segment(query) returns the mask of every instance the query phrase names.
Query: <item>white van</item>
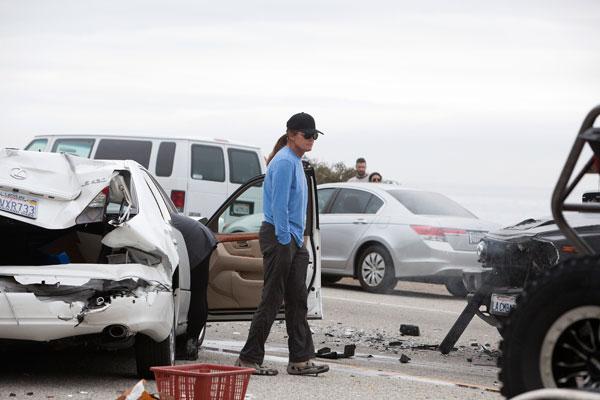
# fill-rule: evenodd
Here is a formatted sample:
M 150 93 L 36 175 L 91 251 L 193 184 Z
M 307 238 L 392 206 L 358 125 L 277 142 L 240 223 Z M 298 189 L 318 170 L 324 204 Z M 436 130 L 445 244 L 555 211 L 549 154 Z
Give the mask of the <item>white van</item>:
M 264 173 L 266 167 L 260 148 L 219 139 L 206 139 L 163 137 L 107 135 L 37 135 L 24 149 L 34 151 L 63 152 L 87 158 L 120 160 L 129 159 L 135 160 L 151 172 L 169 195 L 178 210 L 186 215 L 197 218 L 210 217 L 223 202 L 243 183 L 253 177 Z M 241 207 L 262 209 L 262 204 L 258 198 L 256 202 L 237 205 Z M 254 214 L 256 210 L 239 210 L 240 215 Z

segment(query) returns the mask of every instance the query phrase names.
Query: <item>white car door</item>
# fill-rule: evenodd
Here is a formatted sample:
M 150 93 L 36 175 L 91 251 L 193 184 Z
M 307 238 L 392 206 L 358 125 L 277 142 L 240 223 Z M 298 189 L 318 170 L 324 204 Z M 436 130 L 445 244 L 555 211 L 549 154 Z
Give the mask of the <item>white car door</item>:
M 208 290 L 209 320 L 249 320 L 257 308 L 261 298 L 264 276 L 262 255 L 259 245 L 258 231 L 261 224 L 256 224 L 257 214 L 262 214 L 262 183 L 265 175 L 260 175 L 241 186 L 217 211 L 206 224 L 216 235 L 219 243 L 211 258 Z M 309 186 L 309 202 L 305 238 L 306 246 L 310 256 L 307 276 L 308 298 L 308 319 L 322 319 L 322 311 L 320 277 L 320 249 L 318 219 L 316 209 L 316 187 L 313 170 L 309 167 L 306 171 Z M 233 224 L 240 228 L 235 230 L 227 230 Z M 278 318 L 284 318 L 282 305 Z

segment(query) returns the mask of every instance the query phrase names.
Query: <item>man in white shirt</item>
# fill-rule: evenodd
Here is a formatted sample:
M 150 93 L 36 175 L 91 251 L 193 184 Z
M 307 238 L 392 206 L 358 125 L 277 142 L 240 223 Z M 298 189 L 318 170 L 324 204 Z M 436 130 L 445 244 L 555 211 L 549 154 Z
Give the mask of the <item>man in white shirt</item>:
M 348 180 L 348 182 L 369 182 L 369 176 L 366 170 L 366 161 L 363 157 L 356 159 L 356 163 L 355 167 L 356 171 L 356 176 L 353 177 Z

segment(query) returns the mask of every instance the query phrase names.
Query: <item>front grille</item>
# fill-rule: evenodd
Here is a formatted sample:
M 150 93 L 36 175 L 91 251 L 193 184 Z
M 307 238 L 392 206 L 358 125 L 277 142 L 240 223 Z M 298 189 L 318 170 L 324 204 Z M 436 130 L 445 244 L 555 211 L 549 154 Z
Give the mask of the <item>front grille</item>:
M 485 239 L 487 245 L 485 258 L 482 265 L 486 268 L 491 268 L 500 276 L 506 278 L 507 282 L 510 286 L 523 286 L 528 277 L 537 275 L 545 269 L 550 267 L 556 264 L 558 260 L 558 255 L 555 248 L 551 243 L 532 239 L 524 241 L 515 242 L 491 240 Z

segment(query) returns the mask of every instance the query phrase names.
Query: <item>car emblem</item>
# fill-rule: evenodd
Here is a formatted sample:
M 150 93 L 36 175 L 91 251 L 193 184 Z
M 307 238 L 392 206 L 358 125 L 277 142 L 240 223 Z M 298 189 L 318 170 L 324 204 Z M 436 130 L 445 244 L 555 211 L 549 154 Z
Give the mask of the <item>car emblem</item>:
M 27 173 L 24 169 L 20 168 L 13 168 L 10 173 L 10 176 L 18 180 L 23 180 L 27 178 Z

